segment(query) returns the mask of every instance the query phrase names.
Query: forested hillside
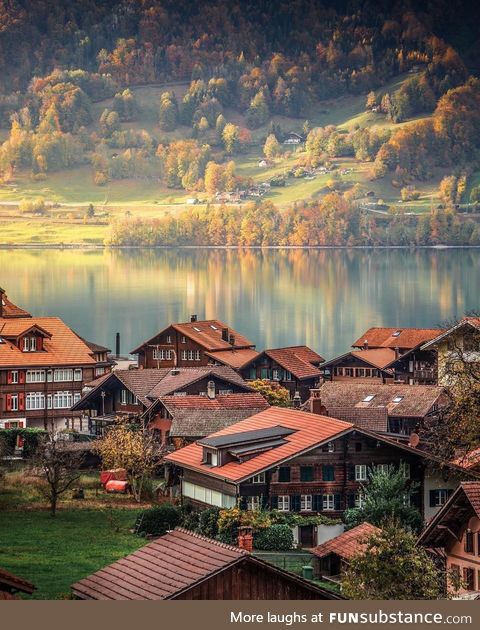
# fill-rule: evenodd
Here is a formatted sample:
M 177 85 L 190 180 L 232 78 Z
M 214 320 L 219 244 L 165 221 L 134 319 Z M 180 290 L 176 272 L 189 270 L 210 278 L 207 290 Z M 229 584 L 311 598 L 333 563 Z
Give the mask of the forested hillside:
M 0 147 L 0 224 L 6 235 L 0 242 L 26 242 L 65 220 L 81 223 L 84 233 L 80 240 L 121 244 L 146 230 L 155 233 L 154 244 L 218 244 L 210 229 L 192 232 L 180 226 L 203 210 L 209 223 L 210 207 L 185 210 L 185 203 L 222 204 L 243 226 L 241 234 L 227 228 L 227 241 L 236 244 L 477 244 L 480 240 L 478 225 L 480 126 L 480 84 L 478 80 L 478 3 L 414 2 L 214 1 L 208 2 L 133 0 L 96 2 L 13 0 L 0 3 L 0 123 L 3 141 Z M 268 222 L 272 210 L 277 216 L 274 238 L 259 232 L 247 217 L 260 215 Z M 321 212 L 320 226 L 312 224 L 311 213 Z M 70 218 L 62 217 L 61 205 L 69 204 Z M 177 229 L 163 229 L 173 218 Z M 127 207 L 127 217 L 116 210 Z

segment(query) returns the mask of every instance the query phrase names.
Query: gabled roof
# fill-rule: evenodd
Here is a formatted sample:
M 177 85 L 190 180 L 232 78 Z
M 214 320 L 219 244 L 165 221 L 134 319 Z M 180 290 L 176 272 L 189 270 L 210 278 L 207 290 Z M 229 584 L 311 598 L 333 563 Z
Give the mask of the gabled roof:
M 367 341 L 369 348 L 393 348 L 411 349 L 433 339 L 444 332 L 444 329 L 436 328 L 432 329 L 428 328 L 404 328 L 400 327 L 396 328 L 373 327 L 369 329 L 352 344 L 352 347 L 363 347 Z
M 206 436 L 238 422 L 268 408 L 270 406 L 260 393 L 254 392 L 218 395 L 213 399 L 203 396 L 170 396 L 162 397 L 160 401 L 172 417 L 170 432 L 170 437 L 197 437 Z
M 448 402 L 446 391 L 443 387 L 431 385 L 404 385 L 373 383 L 363 382 L 327 381 L 319 388 L 322 405 L 326 407 L 328 413 L 336 417 L 343 417 L 334 414 L 341 410 L 355 409 L 378 410 L 385 410 L 388 416 L 397 417 L 411 417 L 424 418 L 434 407 L 443 401 Z M 372 396 L 372 400 L 364 400 Z
M 271 407 L 264 411 L 215 433 L 209 437 L 233 435 L 243 432 L 279 427 L 295 430 L 289 435 L 285 436 L 285 444 L 264 452 L 242 463 L 236 462 L 229 462 L 222 466 L 212 467 L 203 463 L 203 448 L 199 443 L 192 444 L 166 456 L 166 460 L 178 465 L 202 472 L 209 475 L 233 482 L 239 482 L 253 475 L 268 469 L 278 464 L 333 438 L 339 436 L 350 429 L 354 425 L 339 420 L 322 416 L 318 416 L 292 409 L 276 407 Z
M 225 350 L 213 352 L 205 352 L 206 355 L 218 362 L 236 369 L 242 368 L 243 367 L 258 357 L 260 353 L 253 349 L 247 348 L 236 350 L 237 349 Z
M 0 591 L 19 592 L 23 592 L 29 594 L 33 593 L 36 587 L 32 583 L 17 576 L 4 569 L 0 568 Z
M 447 330 L 440 331 L 439 335 L 430 340 L 421 347 L 422 350 L 426 349 L 433 348 L 440 342 L 449 336 L 454 332 L 462 328 L 467 326 L 475 329 L 476 330 L 480 330 L 480 318 L 476 317 L 471 317 L 467 316 L 462 318 L 459 322 Z
M 262 353 L 269 357 L 283 368 L 288 371 L 299 380 L 311 378 L 320 377 L 321 372 L 315 364 L 325 361 L 321 356 L 306 346 L 289 347 L 272 349 L 267 349 Z
M 13 339 L 15 340 L 22 336 L 29 334 L 34 330 L 39 332 L 46 337 L 51 337 L 51 334 L 44 328 L 34 321 L 32 317 L 27 318 L 16 318 L 11 320 L 0 319 L 0 329 L 2 336 L 7 339 Z
M 379 528 L 367 522 L 364 522 L 359 525 L 311 549 L 310 552 L 317 557 L 322 558 L 331 554 L 334 554 L 346 560 L 350 560 L 353 556 L 363 553 L 367 547 L 366 540 L 373 535 L 382 532 Z
M 173 328 L 186 337 L 194 341 L 210 352 L 224 350 L 228 350 L 232 348 L 254 348 L 255 344 L 242 335 L 219 320 L 205 320 L 203 321 L 171 324 L 157 333 L 152 337 L 133 350 L 132 349 L 131 354 L 137 354 L 145 345 L 150 343 L 157 337 L 166 332 L 169 328 Z M 222 339 L 222 329 L 227 329 L 229 335 L 235 336 L 235 342 L 232 346 L 229 342 Z
M 396 358 L 395 351 L 389 348 L 376 348 L 378 349 L 353 350 L 322 364 L 322 370 L 326 367 L 332 366 L 340 362 L 347 357 L 351 356 L 364 362 L 366 365 L 383 370 L 388 371 L 387 366 Z
M 210 539 L 181 528 L 177 528 L 138 550 L 72 585 L 73 594 L 82 599 L 111 600 L 164 600 L 175 599 L 198 584 L 240 563 L 253 563 L 259 568 L 272 573 L 272 581 L 278 575 L 317 594 L 318 598 L 338 599 L 339 597 L 295 575 L 277 568 L 253 556 L 245 550 Z
M 418 540 L 418 544 L 435 547 L 444 546 L 450 537 L 454 535 L 459 541 L 464 530 L 468 525 L 468 521 L 472 515 L 480 520 L 480 481 L 462 481 L 447 501 L 435 515 L 420 536 Z
M 206 366 L 202 367 L 185 367 L 176 368 L 177 374 L 172 374 L 171 368 L 167 370 L 167 373 L 149 393 L 148 398 L 153 399 L 168 395 L 200 380 L 207 378 L 216 378 L 231 384 L 239 386 L 245 389 L 245 391 L 254 391 L 235 370 L 226 366 Z
M 22 319 L 6 319 L 0 318 L 0 337 L 3 341 L 0 345 L 0 367 L 50 367 L 59 366 L 94 365 L 95 361 L 91 354 L 91 350 L 83 340 L 58 317 L 34 317 Z M 34 326 L 46 332 L 42 351 L 32 352 L 24 352 L 3 335 L 12 335 L 16 337 Z
M 31 314 L 14 304 L 8 299 L 6 294 L 2 288 L 0 288 L 0 318 L 26 318 L 31 317 Z

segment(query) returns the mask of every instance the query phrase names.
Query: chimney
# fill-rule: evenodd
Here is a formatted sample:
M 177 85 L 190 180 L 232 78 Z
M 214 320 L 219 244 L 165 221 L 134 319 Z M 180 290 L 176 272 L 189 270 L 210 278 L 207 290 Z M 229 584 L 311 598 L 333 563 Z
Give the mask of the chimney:
M 394 349 L 395 355 L 395 359 L 398 359 L 400 355 L 400 352 L 398 347 L 395 347 Z
M 300 395 L 298 391 L 295 391 L 295 393 L 293 399 L 293 406 L 298 409 L 300 406 L 302 401 Z
M 215 399 L 216 397 L 216 392 L 215 383 L 213 380 L 209 380 L 207 386 L 207 397 L 210 399 Z
M 197 322 L 197 314 L 192 314 L 190 318 L 190 322 L 193 323 Z
M 314 397 L 312 398 L 311 399 L 311 411 L 313 414 L 320 415 L 328 415 L 327 412 L 326 408 L 322 403 L 322 401 L 320 397 Z
M 235 335 L 231 334 L 229 336 L 229 342 L 232 347 L 235 345 Z
M 222 340 L 228 342 L 229 340 L 229 329 L 227 328 L 222 328 Z
M 238 547 L 247 551 L 251 553 L 253 549 L 253 531 L 251 527 L 248 527 L 239 527 L 238 532 Z
M 369 340 L 365 339 L 363 344 L 363 348 L 364 350 L 368 350 L 368 341 Z
M 120 356 L 120 347 L 121 349 L 120 342 L 120 334 L 118 331 L 116 334 L 116 358 L 119 358 Z

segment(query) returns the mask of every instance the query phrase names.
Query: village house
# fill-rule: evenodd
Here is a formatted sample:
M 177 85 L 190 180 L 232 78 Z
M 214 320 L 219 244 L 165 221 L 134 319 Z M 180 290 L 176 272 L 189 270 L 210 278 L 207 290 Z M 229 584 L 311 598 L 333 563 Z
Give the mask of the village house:
M 9 572 L 2 568 L 0 568 L 0 601 L 5 600 L 15 600 L 20 599 L 17 593 L 24 593 L 30 595 L 33 593 L 36 588 L 32 583 Z
M 466 364 L 471 363 L 478 367 L 478 373 L 480 373 L 480 317 L 464 317 L 455 325 L 445 331 L 440 331 L 439 335 L 423 344 L 421 348 L 422 351 L 435 351 L 438 357 L 437 366 L 437 375 L 438 383 L 444 385 L 451 385 L 455 378 L 455 371 L 462 368 L 462 364 Z
M 304 410 L 345 420 L 365 429 L 407 440 L 414 432 L 418 432 L 424 425 L 426 420 L 438 419 L 440 409 L 450 402 L 450 398 L 446 390 L 440 386 L 426 385 L 415 386 L 357 382 L 327 382 L 311 392 L 311 397 L 304 406 Z
M 387 383 L 396 382 L 402 382 L 410 384 L 433 384 L 437 383 L 436 372 L 436 352 L 422 349 L 422 345 L 442 333 L 444 329 L 398 328 L 385 328 L 375 327 L 368 330 L 352 344 L 353 351 L 349 352 L 323 364 L 322 369 L 327 380 L 343 380 L 357 379 Z
M 301 135 L 295 132 L 290 131 L 286 135 L 286 136 L 283 141 L 284 146 L 285 145 L 299 145 L 305 142 L 305 138 Z
M 311 549 L 310 552 L 313 556 L 313 563 L 314 575 L 316 579 L 331 579 L 335 581 L 339 581 L 345 568 L 348 564 L 351 558 L 364 552 L 367 546 L 366 542 L 371 536 L 380 532 L 379 528 L 367 522 L 364 522 L 357 526 L 334 537 Z
M 429 523 L 419 538 L 418 544 L 423 545 L 439 558 L 451 578 L 453 573 L 461 580 L 462 584 L 458 594 L 467 597 L 476 598 L 480 596 L 480 481 L 463 481 Z M 450 588 L 454 589 L 455 585 L 450 582 Z
M 166 444 L 169 439 L 173 420 L 175 437 L 189 439 L 203 436 L 194 432 L 201 426 L 201 418 L 206 426 L 224 427 L 268 407 L 265 399 L 248 385 L 237 372 L 226 366 L 204 366 L 193 368 L 171 368 L 117 370 L 89 384 L 89 390 L 73 408 L 84 413 L 84 425 L 89 427 L 90 433 L 99 435 L 120 416 L 142 419 L 157 434 L 159 443 Z M 207 424 L 208 415 L 215 424 Z M 183 404 L 175 405 L 175 400 L 181 400 Z
M 239 505 L 244 509 L 256 510 L 266 507 L 284 512 L 298 512 L 306 515 L 317 514 L 339 518 L 348 507 L 362 506 L 362 484 L 368 483 L 368 474 L 372 467 L 385 468 L 392 465 L 403 470 L 417 487 L 412 499 L 425 519 L 430 518 L 443 503 L 447 493 L 458 485 L 455 468 L 444 468 L 441 474 L 433 464 L 433 458 L 421 451 L 341 420 L 286 408 L 271 407 L 260 413 L 167 455 L 164 460 L 175 467 L 169 476 L 172 487 L 178 486 L 184 500 L 201 509 L 212 505 L 229 508 Z M 317 533 L 314 525 L 299 528 L 299 543 L 310 548 L 316 543 Z
M 297 392 L 303 403 L 309 396 L 310 389 L 316 387 L 322 375 L 319 366 L 324 360 L 321 356 L 306 346 L 295 346 L 265 350 L 239 370 L 241 375 L 247 380 L 266 379 L 275 382 L 288 389 L 292 400 Z
M 198 321 L 196 315 L 191 315 L 191 322 L 172 324 L 133 350 L 130 354 L 138 354 L 138 367 L 149 368 L 184 367 L 191 367 L 213 365 L 226 365 L 238 369 L 257 356 L 255 344 L 239 333 L 222 322 L 215 320 Z
M 86 341 L 79 336 L 57 317 L 35 317 L 11 303 L 2 289 L 0 289 L 0 428 L 22 428 L 33 427 L 62 429 L 73 428 L 79 419 L 80 414 L 71 411 L 71 407 L 80 400 L 84 384 L 111 370 L 112 363 L 108 358 L 108 349 Z
M 219 542 L 181 528 L 177 528 L 138 550 L 72 585 L 72 593 L 75 598 L 85 600 L 291 600 L 336 600 L 342 597 L 294 574 L 279 568 L 253 555 L 245 549 Z

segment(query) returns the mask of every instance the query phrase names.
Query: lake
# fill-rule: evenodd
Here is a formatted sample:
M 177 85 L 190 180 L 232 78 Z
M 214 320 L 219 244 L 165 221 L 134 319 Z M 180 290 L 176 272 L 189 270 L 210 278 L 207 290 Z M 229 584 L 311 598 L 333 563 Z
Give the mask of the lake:
M 48 250 L 0 250 L 0 283 L 13 302 L 38 315 L 58 315 L 86 339 L 114 348 L 116 330 L 121 333 L 122 353 L 126 353 L 169 323 L 187 320 L 195 312 L 199 318 L 218 318 L 248 336 L 259 348 L 306 344 L 326 358 L 331 358 L 348 350 L 351 343 L 371 326 L 414 327 L 434 327 L 451 318 L 480 308 L 480 249 L 291 250 Z

